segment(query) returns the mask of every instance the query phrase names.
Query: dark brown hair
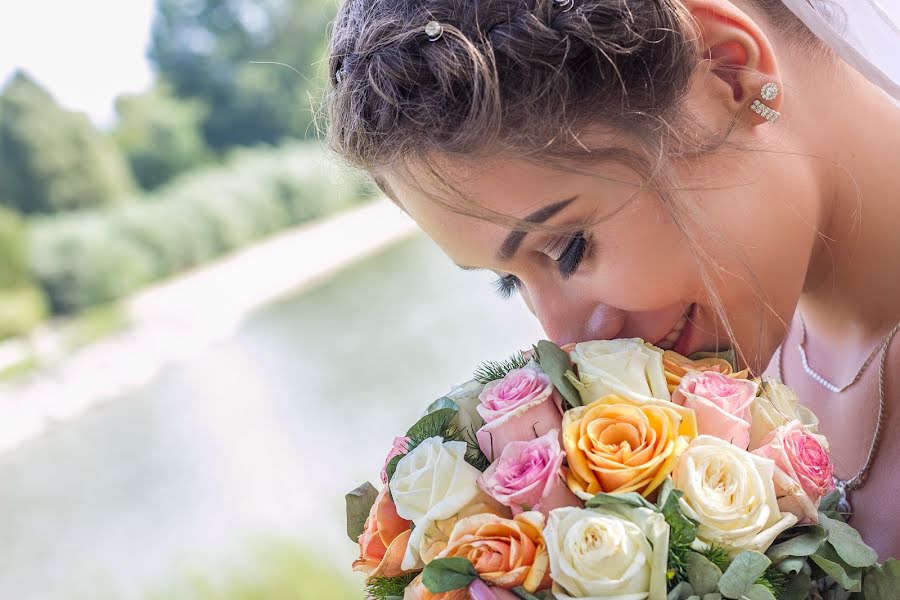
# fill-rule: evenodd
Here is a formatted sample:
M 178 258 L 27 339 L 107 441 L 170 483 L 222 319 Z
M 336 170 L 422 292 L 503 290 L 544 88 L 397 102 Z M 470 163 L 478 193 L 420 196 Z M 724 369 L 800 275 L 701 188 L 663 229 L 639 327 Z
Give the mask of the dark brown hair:
M 329 71 L 332 86 L 326 98 L 329 147 L 342 159 L 372 176 L 387 195 L 394 196 L 378 175 L 383 170 L 401 170 L 411 165 L 424 166 L 451 192 L 454 184 L 441 176 L 432 159 L 435 155 L 476 159 L 481 156 L 513 156 L 577 168 L 578 163 L 611 158 L 622 161 L 646 177 L 641 189 L 653 187 L 665 201 L 666 189 L 673 190 L 670 165 L 680 158 L 706 153 L 725 144 L 729 132 L 698 132 L 685 127 L 679 110 L 693 73 L 704 57 L 693 20 L 681 0 L 576 0 L 569 11 L 549 0 L 344 0 L 336 18 L 330 40 Z M 745 4 L 796 43 L 816 43 L 816 37 L 778 0 L 744 0 Z M 467 203 L 434 198 L 454 210 L 521 229 L 533 229 L 537 226 Z M 581 138 L 597 126 L 632 143 L 589 149 Z M 665 203 L 686 238 L 697 207 Z M 431 19 L 444 25 L 443 37 L 431 43 L 423 28 Z M 703 268 L 704 277 L 716 306 L 713 278 Z M 715 262 L 697 245 L 696 256 L 707 262 Z

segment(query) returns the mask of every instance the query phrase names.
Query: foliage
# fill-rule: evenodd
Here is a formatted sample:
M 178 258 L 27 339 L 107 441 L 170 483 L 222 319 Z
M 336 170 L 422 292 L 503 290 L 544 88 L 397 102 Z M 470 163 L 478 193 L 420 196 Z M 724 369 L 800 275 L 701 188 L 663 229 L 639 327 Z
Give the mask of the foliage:
M 129 163 L 134 176 L 141 187 L 147 190 L 159 187 L 181 173 L 210 161 L 212 154 L 204 142 L 200 126 L 208 113 L 207 105 L 195 100 L 182 100 L 174 97 L 169 86 L 163 83 L 142 94 L 120 96 L 115 103 L 118 116 L 118 123 L 113 133 L 114 137 Z
M 20 71 L 13 76 L 0 96 L 0 199 L 23 213 L 51 213 L 82 208 L 107 206 L 127 198 L 134 186 L 126 162 L 111 139 L 95 129 L 85 116 L 62 109 L 50 95 L 27 75 Z
M 25 252 L 25 229 L 21 218 L 15 213 L 0 206 L 0 255 L 3 259 L 0 263 L 0 289 L 10 288 L 27 282 L 27 268 Z
M 319 150 L 295 143 L 279 149 L 247 150 L 232 154 L 223 166 L 208 167 L 182 177 L 147 197 L 143 202 L 108 211 L 84 211 L 63 217 L 31 221 L 28 238 L 30 268 L 34 277 L 47 294 L 54 313 L 71 312 L 114 301 L 150 283 L 236 249 L 263 236 L 346 207 L 364 198 L 357 186 L 331 176 Z
M 9 289 L 0 289 L 0 340 L 26 334 L 45 318 L 47 311 L 46 300 L 40 289 L 33 286 L 23 286 Z
M 170 83 L 178 97 L 200 100 L 210 108 L 201 127 L 207 144 L 217 151 L 235 146 L 277 142 L 286 136 L 305 137 L 312 121 L 312 111 L 308 98 L 320 96 L 312 72 L 323 57 L 326 27 L 334 17 L 337 4 L 320 0 L 202 0 L 191 2 L 180 0 L 158 0 L 156 17 L 153 25 L 149 55 L 161 78 Z M 254 61 L 282 63 L 287 66 L 272 64 L 254 64 Z
M 527 362 L 521 352 L 518 352 L 504 361 L 486 361 L 477 367 L 474 373 L 474 379 L 479 383 L 486 384 L 492 381 L 503 379 L 511 370 L 523 368 Z
M 409 574 L 392 577 L 374 577 L 368 580 L 366 584 L 366 598 L 373 600 L 385 600 L 396 597 L 402 598 L 406 587 L 415 579 L 418 573 L 409 573 Z

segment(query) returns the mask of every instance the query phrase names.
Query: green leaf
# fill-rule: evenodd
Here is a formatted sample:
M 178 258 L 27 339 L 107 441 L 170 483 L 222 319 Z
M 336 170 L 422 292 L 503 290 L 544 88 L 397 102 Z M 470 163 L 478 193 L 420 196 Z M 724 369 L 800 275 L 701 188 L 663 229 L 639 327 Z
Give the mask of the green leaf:
M 695 552 L 688 552 L 686 558 L 688 579 L 695 593 L 702 596 L 715 592 L 718 588 L 719 581 L 722 576 L 722 571 L 714 564 L 701 555 Z
M 566 373 L 571 367 L 571 362 L 568 354 L 555 344 L 546 340 L 541 340 L 535 347 L 537 361 L 548 376 L 554 386 L 572 407 L 583 406 L 580 395 L 571 382 L 566 377 Z
M 367 482 L 345 495 L 346 507 L 347 533 L 351 540 L 356 543 L 359 537 L 365 530 L 365 522 L 378 495 L 378 490 L 373 487 L 371 483 Z
M 693 593 L 693 589 L 689 582 L 683 581 L 675 586 L 666 596 L 666 600 L 687 600 Z
M 840 501 L 841 496 L 839 491 L 835 489 L 821 499 L 818 510 L 824 512 L 832 511 L 836 510 L 837 506 Z
M 702 598 L 702 600 L 722 600 L 722 596 L 720 593 L 716 592 L 712 592 L 712 593 L 705 594 Z
M 473 377 L 478 383 L 486 384 L 492 381 L 502 379 L 512 370 L 525 367 L 527 363 L 522 353 L 519 352 L 504 361 L 487 361 L 478 366 L 475 371 Z
M 900 561 L 891 557 L 882 566 L 875 566 L 866 570 L 862 583 L 862 588 L 863 594 L 866 600 L 895 600 L 900 597 Z
M 768 588 L 760 584 L 754 584 L 747 593 L 741 596 L 741 600 L 776 600 L 776 598 Z
M 385 468 L 385 472 L 388 479 L 389 484 L 391 480 L 400 461 L 405 455 L 399 455 L 395 456 L 390 460 Z
M 801 572 L 803 568 L 807 563 L 807 557 L 791 557 L 781 560 L 775 564 L 775 568 L 785 574 L 789 575 Z
M 426 588 L 433 593 L 442 593 L 465 588 L 477 577 L 477 573 L 469 560 L 461 557 L 451 557 L 432 560 L 425 567 L 422 581 Z
M 441 408 L 428 413 L 419 420 L 407 431 L 407 435 L 411 440 L 409 451 L 413 450 L 414 446 L 431 437 L 445 437 L 449 432 L 451 428 L 451 424 L 458 411 L 458 408 Z
M 766 554 L 774 563 L 789 557 L 806 557 L 816 552 L 824 541 L 826 536 L 825 530 L 819 526 L 811 526 L 806 528 L 801 534 L 788 540 L 770 547 Z
M 635 507 L 641 507 L 648 508 L 656 512 L 660 512 L 658 508 L 636 492 L 627 492 L 629 493 L 617 494 L 599 493 L 586 502 L 586 508 L 596 508 L 606 506 L 623 504 Z
M 660 486 L 659 491 L 657 498 L 657 506 L 662 510 L 671 491 L 675 489 L 671 477 L 667 477 Z
M 756 582 L 765 572 L 771 561 L 763 554 L 753 551 L 744 551 L 736 556 L 722 576 L 719 582 L 719 591 L 727 598 L 736 599 L 750 592 Z
M 867 567 L 873 565 L 877 562 L 877 553 L 863 541 L 858 532 L 849 525 L 841 521 L 830 518 L 826 515 L 820 513 L 820 524 L 826 532 L 828 541 L 840 557 L 849 565 L 853 567 Z
M 671 489 L 667 495 L 665 502 L 662 507 L 661 511 L 669 525 L 676 543 L 685 544 L 689 544 L 695 540 L 698 525 L 683 513 L 678 499 L 684 494 L 679 490 Z
M 807 600 L 812 586 L 810 576 L 806 573 L 799 572 L 789 580 L 785 588 L 784 592 L 779 600 Z
M 436 400 L 427 408 L 426 413 L 427 414 L 443 409 L 451 409 L 457 412 L 459 411 L 459 406 L 456 402 L 449 398 L 444 396 Z
M 365 587 L 366 597 L 375 600 L 392 600 L 398 598 L 401 600 L 405 589 L 417 575 L 417 573 L 411 573 L 394 577 L 374 577 L 367 580 Z
M 538 591 L 533 594 L 524 589 L 524 588 L 520 586 L 509 590 L 523 600 L 556 600 L 550 590 L 544 590 Z
M 836 552 L 831 545 L 826 543 L 822 547 L 818 552 L 810 557 L 815 564 L 845 590 L 857 591 L 861 580 L 861 570 L 853 568 L 846 564 Z

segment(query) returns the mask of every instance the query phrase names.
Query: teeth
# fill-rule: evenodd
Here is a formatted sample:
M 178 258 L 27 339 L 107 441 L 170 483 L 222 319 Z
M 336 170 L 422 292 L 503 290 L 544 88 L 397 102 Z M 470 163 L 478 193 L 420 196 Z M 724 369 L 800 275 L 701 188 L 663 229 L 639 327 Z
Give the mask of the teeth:
M 681 334 L 687 322 L 687 316 L 685 315 L 679 320 L 669 334 L 659 342 L 658 341 L 657 346 L 665 350 L 671 350 Z

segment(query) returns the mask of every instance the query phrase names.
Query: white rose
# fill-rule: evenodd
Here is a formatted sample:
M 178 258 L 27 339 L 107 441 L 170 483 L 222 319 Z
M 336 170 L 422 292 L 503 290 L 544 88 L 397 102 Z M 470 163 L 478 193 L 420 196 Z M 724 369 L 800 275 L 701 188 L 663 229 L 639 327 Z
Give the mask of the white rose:
M 453 424 L 468 437 L 474 440 L 475 433 L 484 425 L 484 421 L 475 408 L 480 404 L 479 395 L 485 386 L 474 380 L 472 380 L 453 389 L 445 396 L 457 404 L 459 409 Z
M 703 435 L 694 439 L 679 459 L 672 474 L 674 486 L 684 494 L 680 501 L 683 512 L 699 523 L 697 535 L 700 546 L 713 543 L 721 545 L 734 555 L 746 549 L 764 553 L 779 534 L 797 522 L 797 516 L 779 511 L 774 486 L 775 464 L 772 460 L 752 454 L 716 437 Z
M 665 600 L 669 528 L 661 514 L 646 508 L 621 505 L 590 509 L 568 507 L 551 510 L 544 532 L 550 558 L 550 570 L 554 582 L 553 593 L 559 600 L 580 599 Z
M 750 406 L 751 427 L 750 432 L 750 450 L 758 448 L 767 435 L 778 428 L 795 420 L 800 421 L 807 432 L 816 434 L 818 425 L 818 419 L 812 411 L 800 404 L 796 394 L 788 387 L 776 379 L 766 378 L 761 385 L 761 393 Z M 824 436 L 816 436 L 826 449 L 828 448 Z
M 415 523 L 401 567 L 406 571 L 425 566 L 420 553 L 423 544 L 433 545 L 434 539 L 425 539 L 424 532 L 434 532 L 434 522 L 454 517 L 464 508 L 482 495 L 476 483 L 482 472 L 465 462 L 466 442 L 455 441 L 445 442 L 439 437 L 433 437 L 425 440 L 399 461 L 390 483 L 391 494 L 399 516 Z
M 597 399 L 610 394 L 615 394 L 627 397 L 636 395 L 666 400 L 670 399 L 662 361 L 663 352 L 638 338 L 606 340 L 578 343 L 569 355 L 578 368 L 578 380 L 573 381 L 579 391 L 585 405 Z

